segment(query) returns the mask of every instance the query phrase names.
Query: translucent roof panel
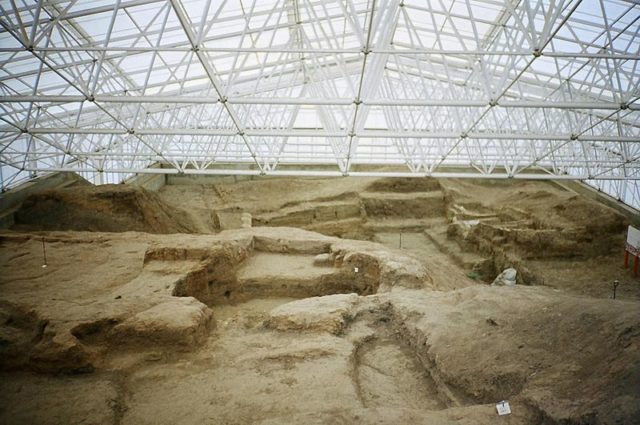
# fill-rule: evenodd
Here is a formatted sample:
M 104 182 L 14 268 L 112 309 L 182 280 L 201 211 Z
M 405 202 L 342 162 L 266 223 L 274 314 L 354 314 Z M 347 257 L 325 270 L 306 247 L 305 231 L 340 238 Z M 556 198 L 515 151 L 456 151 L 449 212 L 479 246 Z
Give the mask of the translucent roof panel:
M 182 0 L 54 1 L 0 0 L 0 179 L 3 189 L 36 175 L 57 170 L 79 172 L 98 183 L 116 181 L 160 163 L 164 173 L 235 173 L 239 164 L 254 174 L 308 174 L 305 164 L 323 165 L 321 175 L 357 175 L 372 166 L 387 166 L 389 175 L 559 179 L 581 179 L 638 208 L 640 204 L 640 6 L 636 1 L 610 0 L 503 0 Z

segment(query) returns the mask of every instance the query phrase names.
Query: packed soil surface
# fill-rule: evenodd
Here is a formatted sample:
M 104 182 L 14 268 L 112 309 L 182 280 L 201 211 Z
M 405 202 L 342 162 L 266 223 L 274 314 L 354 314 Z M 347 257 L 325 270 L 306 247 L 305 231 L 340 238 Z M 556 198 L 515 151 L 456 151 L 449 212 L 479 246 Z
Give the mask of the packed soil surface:
M 0 423 L 15 424 L 308 424 L 629 424 L 640 423 L 640 281 L 622 266 L 622 246 L 630 218 L 555 183 L 401 179 L 343 179 L 266 179 L 232 184 L 165 186 L 158 192 L 124 186 L 66 188 L 33 195 L 16 211 L 16 227 L 0 232 Z M 491 281 L 507 266 L 518 270 L 516 286 L 491 286 Z M 236 213 L 251 214 L 254 227 L 225 230 Z M 512 414 L 498 417 L 495 405 L 508 400 Z M 620 280 L 615 299 L 611 298 L 612 280 Z
M 381 179 L 367 178 L 303 179 L 247 180 L 232 184 L 164 186 L 157 195 L 168 205 L 183 209 L 193 223 L 210 222 L 211 212 L 224 206 L 252 214 L 254 226 L 291 226 L 345 238 L 375 241 L 416 256 L 429 268 L 444 272 L 438 284 L 440 289 L 458 288 L 470 284 L 468 276 L 489 284 L 504 268 L 515 267 L 518 271 L 518 284 L 542 285 L 591 296 L 606 298 L 611 296 L 613 282 L 618 279 L 617 298 L 640 300 L 640 285 L 623 263 L 624 244 L 629 218 L 595 200 L 589 199 L 558 183 L 545 181 L 466 180 L 444 179 Z M 206 225 L 211 231 L 216 233 L 215 225 Z

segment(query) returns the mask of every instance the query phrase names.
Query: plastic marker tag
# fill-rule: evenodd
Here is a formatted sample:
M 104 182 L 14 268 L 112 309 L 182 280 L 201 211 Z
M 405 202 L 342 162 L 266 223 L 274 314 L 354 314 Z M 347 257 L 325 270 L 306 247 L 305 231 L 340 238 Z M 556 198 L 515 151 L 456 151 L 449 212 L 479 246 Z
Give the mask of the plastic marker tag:
M 511 414 L 511 411 L 510 406 L 508 402 L 503 400 L 497 404 L 496 405 L 497 412 L 499 416 L 507 415 Z
M 354 272 L 357 273 L 358 273 L 359 269 L 358 267 L 354 267 Z

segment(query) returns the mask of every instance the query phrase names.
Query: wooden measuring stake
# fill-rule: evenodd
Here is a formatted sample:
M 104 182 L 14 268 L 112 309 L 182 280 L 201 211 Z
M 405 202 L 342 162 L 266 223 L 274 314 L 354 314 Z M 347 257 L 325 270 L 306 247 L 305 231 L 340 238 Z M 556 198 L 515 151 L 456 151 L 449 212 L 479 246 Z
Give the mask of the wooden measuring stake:
M 42 240 L 43 259 L 43 263 L 42 268 L 46 268 L 47 266 L 46 250 L 45 243 L 45 238 L 43 235 Z

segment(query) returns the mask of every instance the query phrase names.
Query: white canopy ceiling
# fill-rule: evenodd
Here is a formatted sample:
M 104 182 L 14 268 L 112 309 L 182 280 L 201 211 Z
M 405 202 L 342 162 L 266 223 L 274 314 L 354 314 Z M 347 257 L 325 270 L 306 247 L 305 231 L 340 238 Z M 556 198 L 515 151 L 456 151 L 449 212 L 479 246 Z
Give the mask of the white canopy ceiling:
M 636 207 L 640 205 L 640 5 L 634 1 L 606 0 L 119 0 L 112 1 L 0 0 L 0 177 L 3 189 L 43 171 L 73 170 L 98 183 L 117 181 L 135 172 L 202 173 L 309 174 L 309 164 L 320 164 L 326 175 L 366 174 L 367 165 L 394 165 L 393 174 L 519 178 L 573 178 L 585 180 Z M 147 168 L 160 162 L 164 168 Z M 240 170 L 236 164 L 253 164 Z

